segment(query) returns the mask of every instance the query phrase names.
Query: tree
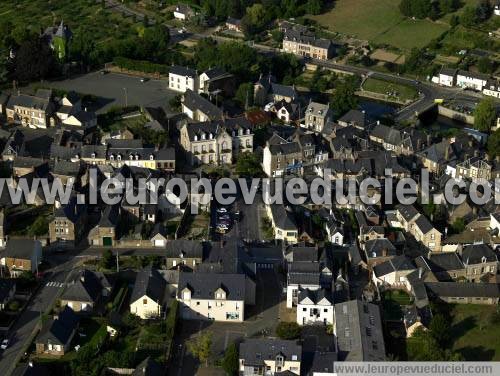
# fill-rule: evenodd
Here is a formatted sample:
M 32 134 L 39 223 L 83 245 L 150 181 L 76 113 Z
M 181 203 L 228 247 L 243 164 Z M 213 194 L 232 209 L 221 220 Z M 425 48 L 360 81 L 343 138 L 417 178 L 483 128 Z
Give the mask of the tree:
M 235 343 L 232 343 L 226 348 L 222 362 L 222 367 L 227 375 L 233 376 L 238 374 L 239 366 L 239 356 L 238 349 Z
M 488 154 L 490 158 L 494 158 L 499 155 L 500 155 L 500 129 L 492 133 L 489 137 L 487 142 L 487 146 Z
M 322 5 L 323 5 L 321 0 L 308 0 L 306 4 L 306 10 L 309 14 L 316 15 L 320 14 L 322 10 Z
M 468 6 L 464 8 L 460 17 L 460 23 L 465 26 L 469 27 L 473 26 L 476 22 L 476 10 L 473 6 Z
M 465 228 L 465 222 L 464 218 L 457 218 L 451 225 L 450 229 L 452 233 L 458 234 L 463 232 Z
M 432 336 L 441 347 L 445 347 L 449 344 L 450 338 L 450 321 L 444 315 L 440 314 L 435 314 L 430 323 L 429 329 Z
M 237 158 L 236 167 L 236 173 L 242 176 L 253 177 L 258 177 L 263 176 L 263 172 L 260 161 L 260 157 L 257 154 L 245 152 L 246 153 L 240 153 Z
M 212 340 L 212 333 L 208 331 L 201 334 L 197 337 L 187 343 L 187 347 L 189 352 L 201 362 L 207 365 L 211 354 Z
M 493 62 L 486 56 L 484 56 L 479 59 L 477 64 L 478 70 L 482 73 L 490 74 L 494 72 L 495 66 Z
M 413 0 L 402 0 L 399 6 L 400 11 L 404 16 L 408 17 L 412 16 L 412 5 L 411 1 Z
M 280 322 L 277 327 L 276 330 L 276 334 L 279 338 L 287 340 L 291 340 L 296 339 L 300 336 L 301 332 L 301 327 L 295 322 Z
M 100 264 L 102 268 L 108 269 L 112 268 L 113 264 L 113 255 L 111 251 L 111 250 L 108 249 L 103 252 Z
M 15 75 L 20 82 L 28 82 L 43 79 L 49 76 L 49 73 L 53 72 L 57 66 L 56 61 L 50 46 L 36 35 L 35 35 L 21 44 L 16 54 L 14 65 Z
M 455 26 L 459 25 L 460 21 L 460 18 L 456 15 L 452 15 L 450 19 L 450 25 L 451 27 L 455 27 Z
M 493 8 L 489 0 L 482 0 L 478 5 L 476 8 L 476 17 L 477 21 L 482 22 L 487 21 L 485 20 L 489 19 L 492 14 Z
M 39 216 L 28 228 L 28 236 L 33 237 L 41 236 L 47 234 L 49 230 L 49 226 L 48 221 L 45 217 L 41 216 Z
M 480 131 L 489 131 L 493 125 L 496 118 L 496 109 L 495 104 L 492 98 L 486 98 L 482 100 L 477 106 L 474 112 L 474 128 Z
M 240 84 L 235 94 L 235 98 L 240 104 L 242 106 L 246 109 L 247 109 L 252 106 L 253 102 L 253 92 L 254 88 L 252 83 L 248 82 Z
M 342 115 L 351 109 L 356 108 L 358 103 L 357 98 L 355 95 L 355 92 L 358 86 L 357 79 L 352 76 L 347 78 L 343 81 L 339 83 L 335 89 L 335 92 L 331 101 L 332 107 L 335 111 L 335 115 L 338 117 Z

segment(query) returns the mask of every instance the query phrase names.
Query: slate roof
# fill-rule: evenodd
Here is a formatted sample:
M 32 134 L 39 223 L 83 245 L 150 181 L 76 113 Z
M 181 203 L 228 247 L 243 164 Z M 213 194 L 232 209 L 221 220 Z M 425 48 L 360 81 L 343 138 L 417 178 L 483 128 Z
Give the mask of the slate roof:
M 418 266 L 424 266 L 421 261 L 425 261 L 428 266 L 433 273 L 443 272 L 455 270 L 459 270 L 464 269 L 464 266 L 458 255 L 454 252 L 443 252 L 441 253 L 431 253 L 428 258 L 424 259 L 420 257 L 415 260 Z
M 71 338 L 72 334 L 78 325 L 78 318 L 72 309 L 66 306 L 56 319 L 51 319 L 45 322 L 41 330 L 36 339 L 36 343 L 42 343 L 47 344 L 50 340 L 50 343 L 65 346 Z
M 7 257 L 27 260 L 31 260 L 35 247 L 36 242 L 41 243 L 37 240 L 31 239 L 18 239 L 10 238 L 7 242 L 6 246 L 4 251 L 0 253 L 0 257 Z
M 80 171 L 81 166 L 79 162 L 72 162 L 63 160 L 59 160 L 54 162 L 54 165 L 52 169 L 52 173 L 57 175 L 61 175 L 70 176 L 76 177 Z
M 232 17 L 228 17 L 226 21 L 227 25 L 228 24 L 239 26 L 241 25 L 241 19 L 237 19 Z
M 239 345 L 239 358 L 244 360 L 246 365 L 252 365 L 256 366 L 263 365 L 265 360 L 270 360 L 274 361 L 279 354 L 284 357 L 285 361 L 291 361 L 295 358 L 299 363 L 302 359 L 302 347 L 295 341 L 291 340 L 271 339 L 265 338 L 253 339 L 247 338 Z
M 199 272 L 193 273 L 181 272 L 179 276 L 178 290 L 178 297 L 182 298 L 182 290 L 188 288 L 191 292 L 191 297 L 194 299 L 214 299 L 216 290 L 222 288 L 226 293 L 226 300 L 245 300 L 245 276 L 241 274 L 201 273 Z
M 434 229 L 434 227 L 431 223 L 424 215 L 420 215 L 415 222 L 415 225 L 420 229 L 423 234 L 427 234 L 429 232 Z
M 149 356 L 141 362 L 134 370 L 130 376 L 161 376 L 165 374 L 164 369 L 154 360 Z
M 318 38 L 315 37 L 308 32 L 302 32 L 288 29 L 285 33 L 284 38 L 286 40 L 291 40 L 296 41 L 302 44 L 307 44 L 326 49 L 332 47 L 332 41 L 328 39 Z
M 382 238 L 380 239 L 376 239 L 368 240 L 365 244 L 365 250 L 367 259 L 379 257 L 384 257 L 384 251 L 387 252 L 386 256 L 396 256 L 396 249 L 392 243 L 386 238 Z
M 116 227 L 118 223 L 119 211 L 118 205 L 114 205 L 110 206 L 108 204 L 104 210 L 99 221 L 98 226 L 101 227 Z
M 98 276 L 93 272 L 89 270 L 82 270 L 74 281 L 69 285 L 62 295 L 61 299 L 70 301 L 85 302 L 90 302 L 94 303 L 98 300 L 101 295 L 103 287 Z
M 86 209 L 86 205 L 77 205 L 77 196 L 72 196 L 66 205 L 61 206 L 54 211 L 54 218 L 62 218 L 70 221 L 75 224 L 82 214 L 83 215 Z
M 469 245 L 464 248 L 461 255 L 463 260 L 464 264 L 468 265 L 473 264 L 481 264 L 484 256 L 486 262 L 497 262 L 498 260 L 496 255 L 494 251 L 486 244 L 475 244 L 473 245 Z
M 307 116 L 308 115 L 313 114 L 316 116 L 320 116 L 324 117 L 328 115 L 329 107 L 329 103 L 325 104 L 311 101 L 308 105 L 305 115 Z
M 419 155 L 429 160 L 438 164 L 444 164 L 446 163 L 457 158 L 454 148 L 450 144 L 449 140 L 443 140 L 443 141 L 433 144 L 421 152 Z M 447 148 L 448 150 L 448 158 L 445 158 Z
M 477 297 L 500 298 L 500 284 L 492 283 L 475 283 L 453 282 L 426 282 L 425 286 L 429 293 L 438 297 Z
M 285 155 L 290 154 L 299 153 L 302 151 L 298 142 L 285 142 L 287 143 L 273 144 L 269 145 L 269 149 L 272 155 Z
M 223 119 L 223 114 L 222 110 L 200 95 L 188 89 L 184 94 L 183 105 L 190 109 L 194 111 L 198 110 L 204 114 L 212 120 Z
M 408 222 L 420 214 L 416 208 L 412 205 L 397 205 L 397 209 L 402 217 Z
M 333 300 L 330 291 L 323 288 L 316 290 L 305 289 L 301 289 L 298 296 L 298 304 L 309 304 L 303 300 L 307 299 L 311 300 L 312 304 L 316 305 L 324 299 L 326 299 L 329 303 L 333 305 Z
M 457 73 L 458 70 L 453 68 L 448 68 L 443 66 L 440 71 L 439 74 L 449 76 L 455 77 Z
M 187 77 L 195 78 L 197 75 L 196 69 L 192 69 L 188 67 L 174 65 L 170 67 L 169 73 L 180 76 Z
M 92 154 L 94 153 L 95 154 L 95 158 L 100 159 L 105 159 L 107 147 L 103 145 L 83 145 L 81 149 L 82 158 L 88 158 L 88 159 L 92 158 Z
M 50 110 L 52 108 L 52 104 L 49 97 L 46 96 L 44 92 L 38 92 L 34 95 L 22 94 L 15 94 L 11 95 L 7 103 L 6 108 L 11 109 L 17 106 L 22 107 L 39 110 L 46 111 Z
M 366 123 L 366 113 L 362 111 L 354 109 L 350 110 L 337 121 L 349 124 L 352 124 L 356 126 L 360 126 L 364 127 Z
M 338 347 L 338 352 L 339 360 L 346 361 L 378 361 L 385 360 L 385 350 L 383 332 L 381 318 L 378 305 L 357 300 L 353 300 L 343 303 L 335 304 L 335 321 Z
M 271 207 L 272 216 L 275 224 L 277 227 L 283 230 L 297 231 L 297 226 L 292 214 L 289 213 L 282 204 L 272 204 Z
M 458 75 L 467 77 L 471 77 L 477 79 L 486 81 L 490 79 L 490 77 L 488 74 L 484 74 L 476 72 L 472 72 L 463 70 L 459 70 L 457 74 Z
M 288 285 L 301 285 L 320 286 L 320 272 L 318 271 L 316 272 L 307 272 L 309 273 L 301 272 L 288 272 Z
M 292 254 L 292 262 L 301 261 L 318 261 L 318 250 L 315 246 L 298 245 L 294 245 L 288 247 L 287 252 Z
M 399 255 L 389 260 L 375 266 L 374 268 L 374 272 L 377 277 L 383 276 L 395 271 L 411 270 L 415 270 L 415 267 L 409 258 L 403 255 Z
M 181 256 L 188 258 L 203 258 L 203 245 L 200 241 L 183 239 L 178 239 L 176 240 L 170 240 L 166 245 L 166 257 L 171 258 L 177 258 Z
M 144 296 L 146 296 L 155 301 L 162 302 L 166 286 L 166 281 L 156 269 L 150 265 L 138 271 L 131 296 L 130 302 L 132 303 L 136 301 Z

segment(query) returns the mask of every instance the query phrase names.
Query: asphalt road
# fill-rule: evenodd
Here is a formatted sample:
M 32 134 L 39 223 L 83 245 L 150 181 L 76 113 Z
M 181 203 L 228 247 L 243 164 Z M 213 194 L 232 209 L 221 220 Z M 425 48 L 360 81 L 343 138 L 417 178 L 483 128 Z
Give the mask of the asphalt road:
M 115 106 L 133 105 L 153 107 L 162 107 L 168 115 L 169 111 L 168 101 L 179 93 L 167 89 L 168 81 L 164 80 L 150 80 L 146 82 L 141 82 L 139 77 L 116 73 L 108 73 L 103 75 L 99 72 L 93 72 L 72 78 L 60 81 L 43 82 L 44 84 L 53 88 L 60 89 L 68 91 L 73 90 L 79 93 L 86 94 L 91 94 L 100 98 L 95 109 L 97 113 L 102 113 L 107 111 L 110 107 Z
M 42 314 L 54 304 L 70 274 L 76 262 L 75 258 L 72 259 L 48 271 L 52 274 L 43 282 L 43 285 L 29 303 L 27 307 L 21 314 L 12 328 L 8 335 L 11 340 L 9 347 L 3 352 L 0 361 L 0 375 L 10 375 L 13 371 L 17 362 L 22 355 L 22 353 L 29 344 L 33 332 L 34 332 Z

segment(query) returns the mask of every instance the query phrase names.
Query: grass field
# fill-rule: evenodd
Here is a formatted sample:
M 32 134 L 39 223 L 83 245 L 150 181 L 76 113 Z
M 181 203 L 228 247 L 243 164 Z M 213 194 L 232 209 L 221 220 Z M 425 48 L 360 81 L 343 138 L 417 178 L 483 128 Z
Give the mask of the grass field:
M 329 12 L 311 18 L 333 31 L 380 44 L 389 44 L 403 50 L 424 46 L 447 30 L 449 26 L 445 23 L 439 23 L 426 20 L 410 20 L 403 17 L 399 10 L 399 0 L 338 0 Z
M 416 98 L 417 94 L 416 90 L 412 87 L 394 83 L 372 78 L 368 78 L 363 85 L 363 90 L 378 93 L 391 96 L 401 100 L 412 100 Z
M 453 350 L 461 353 L 467 361 L 487 361 L 491 360 L 498 361 L 500 360 L 500 323 L 491 323 L 489 319 L 495 311 L 496 307 L 483 305 L 473 305 L 469 304 L 465 305 L 458 304 L 452 306 L 451 311 L 452 323 L 451 332 L 453 344 Z

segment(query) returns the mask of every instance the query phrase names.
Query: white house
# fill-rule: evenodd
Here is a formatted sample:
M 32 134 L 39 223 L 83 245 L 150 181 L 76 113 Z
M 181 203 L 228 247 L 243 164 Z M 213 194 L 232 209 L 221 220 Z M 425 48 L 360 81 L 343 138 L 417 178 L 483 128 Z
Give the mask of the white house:
M 287 283 L 287 308 L 292 308 L 298 304 L 299 300 L 299 292 L 304 289 L 307 289 L 311 291 L 315 291 L 321 288 L 320 278 L 321 276 L 320 269 L 321 265 L 317 262 L 293 262 L 288 264 Z
M 494 13 L 496 16 L 500 16 L 500 3 L 496 4 L 498 5 L 495 5 L 494 9 Z
M 180 303 L 180 315 L 183 319 L 192 320 L 210 320 L 228 322 L 243 322 L 244 318 L 245 300 L 252 298 L 245 296 L 252 291 L 246 289 L 247 281 L 243 274 L 192 273 L 182 272 L 179 276 L 177 295 L 177 299 Z
M 330 293 L 324 289 L 314 290 L 304 289 L 299 292 L 297 308 L 297 323 L 300 325 L 316 324 L 333 325 L 334 321 L 334 303 Z
M 331 220 L 325 223 L 325 229 L 328 237 L 328 241 L 332 243 L 340 246 L 344 245 L 344 232 L 341 226 L 340 226 L 334 221 Z
M 489 96 L 500 98 L 500 82 L 493 80 L 489 80 L 486 85 L 483 89 L 483 94 Z
M 464 88 L 472 89 L 478 91 L 482 91 L 486 85 L 489 79 L 489 76 L 484 74 L 469 72 L 470 71 L 459 70 L 457 74 L 456 86 L 466 89 Z
M 137 275 L 130 301 L 130 312 L 138 316 L 142 319 L 148 319 L 161 317 L 164 312 L 164 304 L 166 300 L 166 281 L 159 272 L 150 265 L 138 272 Z
M 416 269 L 410 259 L 403 255 L 393 258 L 380 264 L 375 265 L 373 269 L 372 278 L 373 282 L 377 285 L 381 285 L 393 287 L 403 287 L 409 290 L 412 289 L 406 277 Z
M 489 226 L 491 230 L 496 230 L 499 234 L 500 232 L 500 212 L 495 212 L 497 213 L 491 213 L 490 216 L 490 226 Z
M 177 66 L 175 65 L 170 68 L 169 75 L 169 89 L 179 92 L 184 93 L 188 90 L 195 92 L 197 92 L 199 87 L 199 79 L 196 70 L 187 67 Z
M 438 83 L 443 86 L 451 87 L 455 86 L 455 82 L 457 73 L 457 69 L 446 68 L 444 67 L 440 70 L 439 75 L 439 81 Z
M 192 8 L 185 4 L 178 4 L 175 9 L 173 13 L 175 19 L 183 21 L 185 21 L 192 17 L 195 14 Z

